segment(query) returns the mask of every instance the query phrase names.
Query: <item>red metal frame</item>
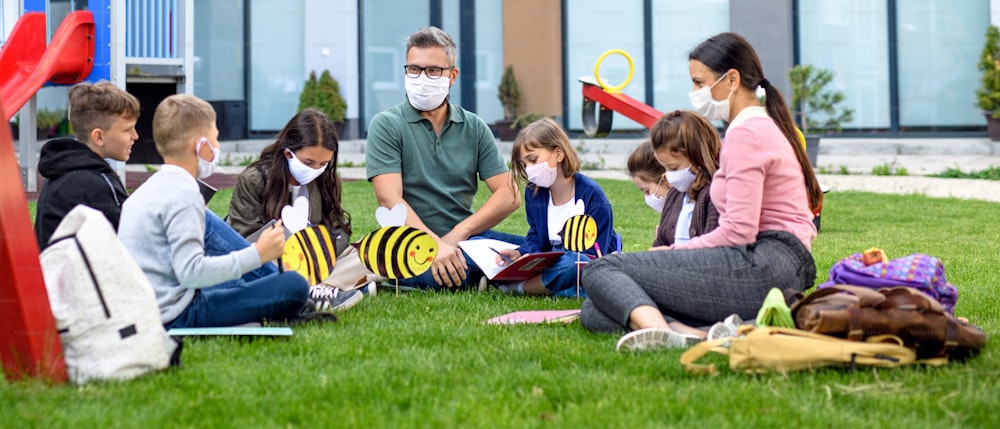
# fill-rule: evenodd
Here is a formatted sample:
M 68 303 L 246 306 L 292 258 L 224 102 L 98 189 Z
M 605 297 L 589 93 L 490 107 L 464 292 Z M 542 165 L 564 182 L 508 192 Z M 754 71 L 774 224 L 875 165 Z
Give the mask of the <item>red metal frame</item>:
M 582 91 L 584 98 L 592 100 L 600 104 L 602 108 L 611 109 L 639 123 L 647 128 L 651 128 L 662 115 L 662 112 L 642 102 L 628 96 L 622 93 L 610 93 L 598 86 L 584 82 Z

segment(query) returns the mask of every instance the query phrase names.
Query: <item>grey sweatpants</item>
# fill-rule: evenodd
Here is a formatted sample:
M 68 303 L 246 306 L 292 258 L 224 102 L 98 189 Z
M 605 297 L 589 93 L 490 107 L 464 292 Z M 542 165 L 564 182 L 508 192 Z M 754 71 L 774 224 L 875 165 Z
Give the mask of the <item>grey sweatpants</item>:
M 583 270 L 581 281 L 588 297 L 582 305 L 581 324 L 593 332 L 623 332 L 629 330 L 629 315 L 637 306 L 648 305 L 658 308 L 668 321 L 678 321 L 693 326 L 707 326 L 735 313 L 745 320 L 753 320 L 770 288 L 785 290 L 803 291 L 814 285 L 816 272 L 814 261 L 810 253 L 794 235 L 783 231 L 766 231 L 759 234 L 755 243 L 743 246 L 682 250 L 653 251 L 608 255 L 592 262 Z

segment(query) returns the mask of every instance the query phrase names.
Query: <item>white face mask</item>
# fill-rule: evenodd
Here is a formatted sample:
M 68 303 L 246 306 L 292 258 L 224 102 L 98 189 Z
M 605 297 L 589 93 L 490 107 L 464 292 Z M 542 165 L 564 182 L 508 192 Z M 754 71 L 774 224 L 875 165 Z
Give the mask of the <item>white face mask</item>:
M 209 146 L 213 154 L 213 160 L 209 162 L 201 158 L 200 151 L 202 146 L 208 144 L 208 138 L 202 137 L 199 141 L 196 147 L 196 156 L 198 161 L 197 170 L 197 179 L 204 179 L 212 175 L 218 166 L 219 160 L 220 160 L 221 148 Z
M 540 162 L 526 167 L 525 171 L 528 181 L 539 187 L 548 188 L 552 186 L 556 180 L 557 172 L 556 167 L 549 166 L 547 161 L 545 162 Z
M 292 177 L 302 186 L 306 185 L 314 180 L 326 171 L 326 167 L 315 169 L 306 165 L 299 160 L 291 150 L 285 148 L 285 153 L 292 157 L 287 159 L 288 163 L 289 171 Z
M 449 93 L 450 85 L 450 74 L 442 76 L 436 79 L 430 79 L 423 72 L 416 78 L 404 77 L 405 89 L 409 102 L 413 108 L 419 111 L 431 111 L 441 106 L 444 102 Z
M 645 196 L 645 201 L 648 206 L 660 214 L 662 212 L 666 202 L 665 198 L 660 197 L 654 193 Z
M 665 174 L 667 182 L 674 188 L 681 192 L 686 192 L 690 187 L 696 178 L 698 176 L 690 170 L 690 167 L 671 171 L 666 171 Z
M 662 212 L 666 202 L 665 197 L 660 197 L 657 192 L 664 179 L 662 175 L 660 179 L 661 180 L 657 183 L 657 187 L 649 194 L 644 197 L 647 205 L 658 213 Z
M 729 97 L 720 101 L 714 99 L 711 92 L 712 88 L 724 79 L 726 75 L 724 75 L 710 86 L 697 89 L 689 92 L 689 98 L 695 110 L 704 117 L 709 120 L 715 120 L 728 121 L 730 108 L 729 101 Z M 731 90 L 730 96 L 733 94 Z

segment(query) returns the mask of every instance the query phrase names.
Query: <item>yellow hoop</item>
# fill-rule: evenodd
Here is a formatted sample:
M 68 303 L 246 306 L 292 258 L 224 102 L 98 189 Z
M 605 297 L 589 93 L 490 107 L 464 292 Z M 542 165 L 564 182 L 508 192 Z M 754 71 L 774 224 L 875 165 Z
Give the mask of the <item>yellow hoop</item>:
M 601 88 L 610 93 L 619 93 L 623 88 L 629 84 L 633 76 L 634 70 L 634 64 L 630 55 L 622 49 L 611 49 L 601 54 L 596 62 L 594 72 L 595 79 Z M 600 66 L 604 59 L 612 54 L 618 54 L 624 56 L 628 62 L 629 66 L 629 71 L 627 77 L 624 82 L 619 85 L 611 87 L 601 80 L 599 73 Z

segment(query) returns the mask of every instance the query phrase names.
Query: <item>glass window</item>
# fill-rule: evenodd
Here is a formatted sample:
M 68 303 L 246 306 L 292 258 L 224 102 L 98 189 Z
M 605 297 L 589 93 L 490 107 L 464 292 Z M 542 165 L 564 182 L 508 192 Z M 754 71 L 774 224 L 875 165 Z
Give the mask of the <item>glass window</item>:
M 492 123 L 503 118 L 502 107 L 497 97 L 497 90 L 504 65 L 503 60 L 503 37 L 502 0 L 481 0 L 476 2 L 475 24 L 476 44 L 475 50 L 476 72 L 475 80 L 476 96 L 476 113 L 488 123 Z
M 980 74 L 976 66 L 984 41 L 984 37 L 990 18 L 990 2 L 986 0 L 949 1 L 937 0 L 908 0 L 897 3 L 899 109 L 901 127 L 982 126 L 983 116 L 975 104 L 975 91 L 978 86 Z
M 729 0 L 703 0 L 699 2 L 652 2 L 653 76 L 652 80 L 654 101 L 653 106 L 662 111 L 678 109 L 691 109 L 688 94 L 692 89 L 688 66 L 688 55 L 692 49 L 709 37 L 729 30 Z
M 392 0 L 364 0 L 363 19 L 363 93 L 364 100 L 363 125 L 367 131 L 368 122 L 374 115 L 405 100 L 404 75 L 402 68 L 405 62 L 405 43 L 407 37 L 414 31 L 429 24 L 429 3 L 420 1 L 400 2 Z
M 299 96 L 304 86 L 306 73 L 304 69 L 304 5 L 303 0 L 255 0 L 250 7 L 250 129 L 254 131 L 278 131 L 297 110 Z
M 642 0 L 623 0 L 615 2 L 604 0 L 576 0 L 565 3 L 565 49 L 567 73 L 564 80 L 564 89 L 568 102 L 566 119 L 568 128 L 578 130 L 582 128 L 581 115 L 582 103 L 581 84 L 576 78 L 587 75 L 593 80 L 595 63 L 600 55 L 610 49 L 622 49 L 633 58 L 635 72 L 631 83 L 622 90 L 624 94 L 641 101 L 645 99 L 643 11 Z M 609 85 L 615 86 L 625 81 L 629 72 L 629 66 L 626 59 L 618 55 L 611 55 L 603 62 L 600 70 L 601 78 Z M 613 121 L 613 130 L 645 129 L 641 125 L 617 113 Z
M 196 0 L 194 4 L 194 33 L 195 37 L 194 48 L 194 90 L 195 95 L 206 100 L 245 100 L 244 77 L 244 2 L 240 0 Z
M 831 89 L 842 91 L 845 95 L 844 106 L 854 109 L 854 118 L 852 122 L 844 124 L 845 128 L 890 128 L 887 2 L 866 0 L 799 1 L 799 41 L 800 63 L 831 70 L 836 74 Z

